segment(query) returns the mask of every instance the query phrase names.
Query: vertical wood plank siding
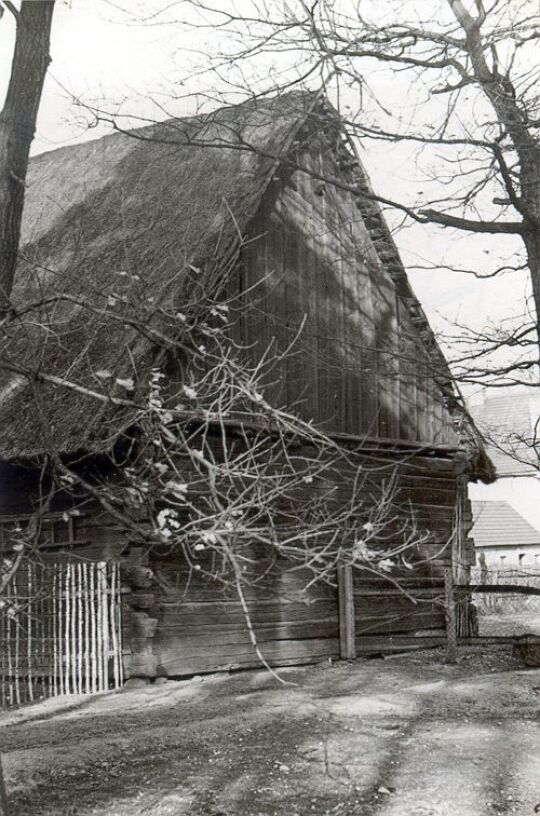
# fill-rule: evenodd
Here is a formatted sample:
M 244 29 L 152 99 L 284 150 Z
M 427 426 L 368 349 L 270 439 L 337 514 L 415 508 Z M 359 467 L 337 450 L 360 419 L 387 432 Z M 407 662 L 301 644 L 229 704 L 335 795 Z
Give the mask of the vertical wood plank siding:
M 247 344 L 256 341 L 254 353 L 259 354 L 271 345 L 283 350 L 292 340 L 305 318 L 305 326 L 283 371 L 287 381 L 281 392 L 289 404 L 298 404 L 304 417 L 324 424 L 331 431 L 375 437 L 452 445 L 457 443 L 452 421 L 444 407 L 442 393 L 434 378 L 439 372 L 433 370 L 422 337 L 384 264 L 366 227 L 354 194 L 310 176 L 306 171 L 285 169 L 273 180 L 248 233 L 255 238 L 244 251 L 244 286 L 254 286 L 266 312 L 263 327 L 258 307 L 248 308 L 241 319 L 240 338 Z M 308 146 L 298 146 L 298 164 L 320 175 L 340 178 L 340 169 L 330 147 L 321 139 L 312 139 Z

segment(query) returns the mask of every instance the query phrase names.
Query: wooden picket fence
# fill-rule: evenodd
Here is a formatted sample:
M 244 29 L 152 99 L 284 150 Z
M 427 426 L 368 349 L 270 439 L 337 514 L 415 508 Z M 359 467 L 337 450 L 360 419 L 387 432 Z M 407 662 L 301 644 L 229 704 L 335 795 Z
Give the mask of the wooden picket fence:
M 121 685 L 123 680 L 121 630 L 120 566 L 113 562 L 44 563 L 23 564 L 0 602 L 0 706 L 9 707 L 60 694 L 93 693 Z

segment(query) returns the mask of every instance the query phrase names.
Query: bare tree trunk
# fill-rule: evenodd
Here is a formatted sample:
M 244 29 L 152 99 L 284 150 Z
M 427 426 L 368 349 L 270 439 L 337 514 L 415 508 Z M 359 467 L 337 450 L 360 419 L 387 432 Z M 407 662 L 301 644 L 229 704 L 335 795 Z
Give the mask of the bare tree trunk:
M 524 234 L 523 238 L 526 249 L 528 266 L 530 271 L 530 276 L 534 302 L 536 309 L 536 327 L 539 344 L 540 344 L 540 226 L 539 228 L 530 230 Z
M 19 12 L 10 3 L 9 8 L 16 18 L 17 33 L 9 85 L 3 110 L 0 116 L 0 315 L 8 310 L 13 283 L 19 245 L 22 214 L 24 205 L 25 183 L 30 147 L 34 136 L 38 111 L 46 72 L 50 61 L 49 46 L 54 0 L 24 0 Z
M 510 201 L 514 207 L 523 217 L 522 237 L 525 245 L 536 311 L 536 328 L 540 344 L 540 146 L 537 136 L 532 132 L 529 115 L 520 102 L 514 85 L 509 77 L 499 72 L 497 60 L 490 67 L 486 55 L 486 44 L 481 35 L 481 29 L 488 15 L 481 1 L 477 0 L 476 6 L 478 13 L 475 19 L 460 0 L 447 0 L 465 35 L 474 78 L 490 102 L 500 125 L 508 134 L 513 144 L 519 160 L 519 171 L 520 191 L 516 190 L 510 170 L 501 152 L 497 154 L 500 174 Z

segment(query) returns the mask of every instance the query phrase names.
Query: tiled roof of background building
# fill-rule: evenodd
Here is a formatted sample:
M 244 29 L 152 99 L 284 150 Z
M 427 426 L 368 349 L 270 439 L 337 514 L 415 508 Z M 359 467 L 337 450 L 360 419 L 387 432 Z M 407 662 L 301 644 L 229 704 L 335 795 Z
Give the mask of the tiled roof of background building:
M 536 450 L 532 444 L 536 438 L 540 443 L 540 395 L 536 389 L 527 392 L 488 396 L 481 405 L 470 405 L 470 411 L 479 429 L 486 437 L 488 454 L 495 466 L 498 476 L 529 476 L 538 473 L 540 448 Z
M 471 532 L 476 548 L 506 546 L 518 549 L 533 546 L 540 547 L 540 532 L 533 527 L 506 501 L 494 500 L 472 501 L 474 524 Z

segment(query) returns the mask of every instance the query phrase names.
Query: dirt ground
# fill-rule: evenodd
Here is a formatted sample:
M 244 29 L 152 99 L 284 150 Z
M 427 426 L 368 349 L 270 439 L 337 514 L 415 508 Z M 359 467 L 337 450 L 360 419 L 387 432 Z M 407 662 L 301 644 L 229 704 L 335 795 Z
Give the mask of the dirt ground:
M 99 816 L 303 816 L 309 814 L 332 816 L 477 816 L 512 813 L 530 815 L 540 812 L 540 670 L 521 668 L 506 645 L 485 653 L 475 648 L 462 649 L 458 666 L 446 666 L 441 651 L 418 652 L 414 655 L 284 670 L 282 675 L 289 685 L 281 685 L 264 670 L 220 675 L 82 698 L 57 698 L 2 715 L 0 742 L 14 816 L 58 815 Z
M 479 634 L 482 636 L 513 636 L 531 633 L 540 635 L 540 614 L 528 612 L 518 613 L 512 612 L 479 615 L 478 619 L 479 625 Z

